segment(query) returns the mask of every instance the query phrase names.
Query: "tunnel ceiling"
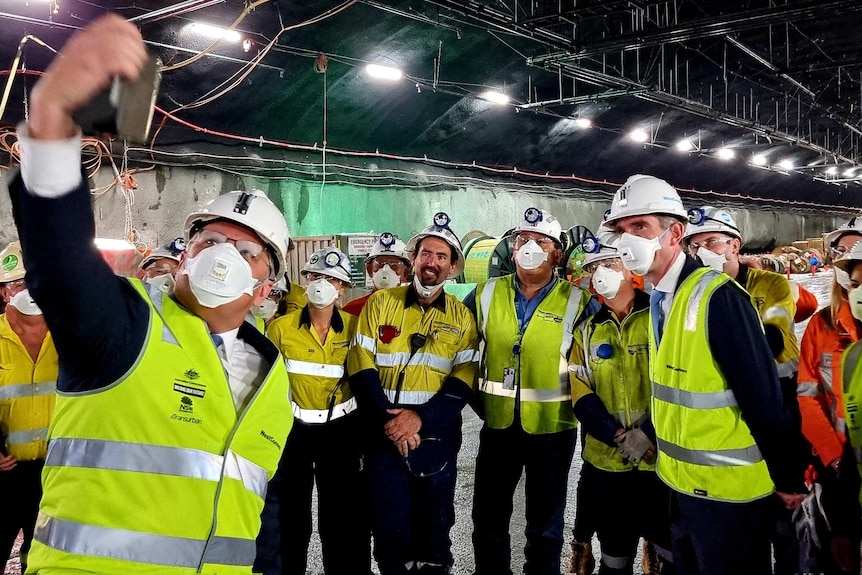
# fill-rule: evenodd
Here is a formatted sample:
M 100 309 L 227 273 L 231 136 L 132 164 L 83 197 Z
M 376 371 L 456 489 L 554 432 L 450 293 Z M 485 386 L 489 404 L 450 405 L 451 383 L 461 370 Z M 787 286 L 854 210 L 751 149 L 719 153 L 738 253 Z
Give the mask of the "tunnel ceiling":
M 827 210 L 862 206 L 862 159 L 859 154 L 862 63 L 862 2 L 782 0 L 717 1 L 585 0 L 414 0 L 396 1 L 274 0 L 249 3 L 210 0 L 152 1 L 0 0 L 0 55 L 5 81 L 26 34 L 59 49 L 72 32 L 108 9 L 136 21 L 152 51 L 172 68 L 164 72 L 152 145 L 157 151 L 231 152 L 252 162 L 284 152 L 272 141 L 318 148 L 303 152 L 314 164 L 322 161 L 321 149 L 416 158 L 495 168 L 510 179 L 513 172 L 574 177 L 572 181 L 621 183 L 632 173 L 649 173 L 665 178 L 681 189 L 715 190 L 730 198 L 787 200 L 802 208 Z M 54 55 L 34 39 L 23 43 L 20 64 L 1 123 L 12 126 L 24 116 L 26 91 Z M 235 27 L 240 41 L 222 41 L 197 60 L 187 61 L 213 42 L 188 28 L 193 22 Z M 371 77 L 365 66 L 371 62 L 400 69 L 405 77 L 394 82 Z M 507 104 L 489 103 L 481 94 L 489 90 L 509 97 Z M 647 140 L 638 144 L 627 136 L 635 128 L 644 130 Z M 691 143 L 688 152 L 676 148 L 683 138 Z

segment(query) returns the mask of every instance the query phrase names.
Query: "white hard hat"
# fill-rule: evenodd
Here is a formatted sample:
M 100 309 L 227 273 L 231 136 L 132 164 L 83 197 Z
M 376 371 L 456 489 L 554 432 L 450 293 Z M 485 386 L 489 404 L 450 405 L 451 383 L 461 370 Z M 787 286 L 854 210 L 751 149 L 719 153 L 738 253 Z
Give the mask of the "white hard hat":
M 461 274 L 464 268 L 465 260 L 460 241 L 449 227 L 450 218 L 445 212 L 438 212 L 433 219 L 433 223 L 411 238 L 406 245 L 406 251 L 415 257 L 415 253 L 416 247 L 423 238 L 431 236 L 440 238 L 450 245 L 455 251 L 457 255 L 456 269 L 450 274 L 449 279 L 453 278 Z
M 278 280 L 273 287 L 271 291 L 276 291 L 287 292 L 288 290 L 287 285 L 287 281 L 286 276 L 284 276 Z
M 683 239 L 687 239 L 697 234 L 709 232 L 720 232 L 734 237 L 742 241 L 741 233 L 734 220 L 727 211 L 710 206 L 704 206 L 690 209 L 688 213 L 689 222 L 684 233 Z
M 286 266 L 285 262 L 290 236 L 288 228 L 283 214 L 261 190 L 250 190 L 248 191 L 233 191 L 220 195 L 199 211 L 189 215 L 184 225 L 184 238 L 187 244 L 192 234 L 206 223 L 216 220 L 224 220 L 241 225 L 255 232 L 265 243 L 274 257 L 273 266 L 274 274 L 272 279 L 278 280 L 284 275 Z
M 620 237 L 608 230 L 599 230 L 597 236 L 590 236 L 584 239 L 581 245 L 585 253 L 584 266 L 595 262 L 619 257 L 617 246 Z
M 627 217 L 641 215 L 668 215 L 687 220 L 688 215 L 676 190 L 665 181 L 652 176 L 638 174 L 629 177 L 624 185 L 617 190 L 612 201 L 611 207 L 606 216 L 603 225 L 610 228 L 617 221 Z
M 854 265 L 862 260 L 862 240 L 855 243 L 841 258 L 833 262 L 834 266 L 839 268 L 846 272 L 850 273 L 851 269 Z
M 332 247 L 327 247 L 315 251 L 304 266 L 301 273 L 304 276 L 310 273 L 318 273 L 341 280 L 346 283 L 352 284 L 352 268 L 348 258 L 345 254 L 336 248 Z
M 854 234 L 862 236 L 862 216 L 855 216 L 848 221 L 848 222 L 832 232 L 827 233 L 824 237 L 824 247 L 828 248 L 833 246 L 844 234 Z
M 174 254 L 170 249 L 164 248 L 156 248 L 148 255 L 143 259 L 139 267 L 141 270 L 145 269 L 150 265 L 156 262 L 157 260 L 165 258 L 170 259 L 176 262 L 180 261 L 179 255 Z
M 0 253 L 0 283 L 5 283 L 15 281 L 24 278 L 26 272 L 24 265 L 21 249 L 20 241 L 13 241 L 6 246 Z
M 369 263 L 379 256 L 392 256 L 397 257 L 405 261 L 408 266 L 410 265 L 410 258 L 406 248 L 406 244 L 390 232 L 383 232 L 380 236 L 367 256 L 365 262 Z
M 561 241 L 562 228 L 557 218 L 547 211 L 531 207 L 524 211 L 524 216 L 518 225 L 514 230 L 514 233 L 523 232 L 535 232 L 549 237 L 561 245 Z

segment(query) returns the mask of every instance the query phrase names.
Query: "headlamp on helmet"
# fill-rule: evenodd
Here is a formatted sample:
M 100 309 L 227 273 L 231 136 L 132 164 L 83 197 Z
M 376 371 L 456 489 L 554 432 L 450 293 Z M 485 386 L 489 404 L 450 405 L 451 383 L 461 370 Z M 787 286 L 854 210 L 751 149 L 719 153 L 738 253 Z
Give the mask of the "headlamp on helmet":
M 352 280 L 351 276 L 352 270 L 349 260 L 345 254 L 336 248 L 331 247 L 327 248 L 323 248 L 314 252 L 302 270 L 302 275 L 304 276 L 310 273 L 315 273 L 324 275 L 338 279 L 346 283 L 351 284 Z

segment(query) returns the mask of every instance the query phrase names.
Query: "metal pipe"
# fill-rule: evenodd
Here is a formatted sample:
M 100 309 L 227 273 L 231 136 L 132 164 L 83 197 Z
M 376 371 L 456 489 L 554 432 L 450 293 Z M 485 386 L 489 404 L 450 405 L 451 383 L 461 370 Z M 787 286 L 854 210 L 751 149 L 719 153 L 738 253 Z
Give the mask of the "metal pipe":
M 150 11 L 135 17 L 129 18 L 128 21 L 138 23 L 148 21 L 153 21 L 168 17 L 176 16 L 208 7 L 217 4 L 222 3 L 226 0 L 186 0 L 186 1 L 159 9 Z

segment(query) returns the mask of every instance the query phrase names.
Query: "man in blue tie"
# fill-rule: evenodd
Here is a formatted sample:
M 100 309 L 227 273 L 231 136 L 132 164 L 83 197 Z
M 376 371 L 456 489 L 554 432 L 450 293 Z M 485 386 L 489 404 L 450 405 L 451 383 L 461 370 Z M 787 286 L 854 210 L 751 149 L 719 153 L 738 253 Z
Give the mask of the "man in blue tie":
M 747 293 L 727 275 L 711 270 L 683 253 L 681 244 L 688 215 L 674 187 L 653 176 L 634 175 L 616 193 L 604 225 L 620 235 L 618 251 L 625 267 L 648 278 L 658 294 L 651 301 L 650 371 L 653 384 L 652 413 L 659 453 L 656 472 L 671 488 L 672 541 L 675 567 L 680 573 L 725 574 L 759 574 L 771 572 L 768 518 L 772 493 L 776 493 L 788 508 L 795 508 L 802 501 L 804 462 L 792 448 L 793 427 L 791 415 L 782 397 L 775 364 L 760 321 Z

